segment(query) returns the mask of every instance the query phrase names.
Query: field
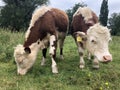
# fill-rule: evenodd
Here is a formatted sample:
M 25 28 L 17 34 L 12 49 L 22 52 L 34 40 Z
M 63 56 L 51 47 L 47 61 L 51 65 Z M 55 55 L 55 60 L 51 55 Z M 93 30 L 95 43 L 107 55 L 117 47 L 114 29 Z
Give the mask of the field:
M 41 54 L 41 50 L 34 65 L 30 70 L 25 76 L 21 76 L 17 75 L 16 65 L 14 61 L 13 55 L 14 49 L 15 46 L 20 43 L 22 44 L 24 40 L 24 33 L 12 33 L 8 31 L 0 29 L 0 90 L 120 90 L 120 37 L 116 36 L 113 36 L 112 39 L 113 39 L 109 46 L 110 48 L 110 52 L 112 53 L 113 57 L 113 61 L 107 64 L 100 63 L 100 69 L 96 70 L 92 69 L 92 62 L 86 59 L 86 56 L 85 58 L 86 64 L 85 68 L 81 70 L 79 67 L 79 58 L 77 50 L 77 48 L 73 39 L 71 36 L 67 36 L 64 46 L 64 60 L 60 60 L 59 57 L 59 48 L 57 51 L 57 63 L 59 71 L 59 73 L 57 74 L 52 74 L 51 69 L 51 60 L 49 54 L 47 54 L 47 61 L 45 66 L 40 66 L 41 58 L 42 60 Z

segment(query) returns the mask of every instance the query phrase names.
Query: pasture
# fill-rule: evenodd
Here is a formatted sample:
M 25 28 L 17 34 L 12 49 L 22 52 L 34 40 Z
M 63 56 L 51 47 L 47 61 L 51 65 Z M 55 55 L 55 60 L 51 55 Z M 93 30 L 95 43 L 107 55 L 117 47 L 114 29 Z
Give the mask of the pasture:
M 17 75 L 17 71 L 16 65 L 14 62 L 13 54 L 14 48 L 17 44 L 21 43 L 22 44 L 24 40 L 24 34 L 23 32 L 17 33 L 12 33 L 8 31 L 0 29 L 0 90 L 119 90 L 120 88 L 120 37 L 116 36 L 113 36 L 112 39 L 113 39 L 109 46 L 110 48 L 110 52 L 112 53 L 113 57 L 113 61 L 107 64 L 100 63 L 100 69 L 96 70 L 92 69 L 92 62 L 88 60 L 85 57 L 86 65 L 85 63 L 85 68 L 81 70 L 79 67 L 79 57 L 78 53 L 77 48 L 73 39 L 71 36 L 67 36 L 64 46 L 64 60 L 60 60 L 59 57 L 59 48 L 57 51 L 57 62 L 59 73 L 54 75 L 51 71 L 51 60 L 49 55 L 47 52 L 47 61 L 45 66 L 40 66 L 41 59 L 42 59 L 41 55 L 41 51 L 40 51 L 36 61 L 32 68 L 29 71 L 25 76 L 21 76 Z

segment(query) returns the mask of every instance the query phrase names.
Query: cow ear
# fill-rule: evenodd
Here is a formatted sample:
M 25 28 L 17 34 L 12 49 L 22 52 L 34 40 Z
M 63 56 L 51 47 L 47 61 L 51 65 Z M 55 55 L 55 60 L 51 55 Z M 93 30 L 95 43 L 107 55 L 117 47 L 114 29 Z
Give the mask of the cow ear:
M 87 39 L 87 35 L 83 32 L 76 32 L 73 34 L 77 41 L 78 42 L 86 41 Z
M 31 53 L 31 49 L 29 47 L 25 47 L 24 50 L 27 54 L 30 54 Z
M 73 36 L 76 36 L 74 37 L 79 36 L 84 36 L 86 34 L 83 32 L 78 31 L 78 32 L 73 33 Z

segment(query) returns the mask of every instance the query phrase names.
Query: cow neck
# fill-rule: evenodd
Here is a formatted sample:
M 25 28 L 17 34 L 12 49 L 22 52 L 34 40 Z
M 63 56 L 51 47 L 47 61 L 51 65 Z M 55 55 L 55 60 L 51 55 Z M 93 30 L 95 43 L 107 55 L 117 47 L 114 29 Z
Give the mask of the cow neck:
M 29 28 L 30 32 L 27 38 L 24 43 L 24 47 L 28 47 L 34 43 L 38 41 L 37 40 L 41 39 L 40 38 L 39 28 L 40 26 L 37 20 L 34 25 L 34 27 L 33 25 L 30 29 Z

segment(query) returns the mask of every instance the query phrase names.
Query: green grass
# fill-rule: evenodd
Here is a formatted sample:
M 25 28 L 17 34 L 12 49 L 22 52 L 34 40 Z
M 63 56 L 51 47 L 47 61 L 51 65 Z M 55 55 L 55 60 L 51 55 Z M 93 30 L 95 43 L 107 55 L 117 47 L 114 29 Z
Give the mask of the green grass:
M 52 74 L 51 69 L 51 60 L 49 55 L 47 53 L 47 61 L 45 66 L 40 66 L 40 62 L 42 58 L 41 55 L 41 50 L 34 65 L 30 70 L 25 76 L 21 76 L 17 75 L 16 65 L 14 62 L 13 54 L 14 48 L 17 44 L 22 43 L 23 43 L 24 39 L 24 33 L 12 33 L 8 31 L 0 29 L 0 90 L 119 90 L 120 88 L 120 37 L 115 36 L 114 35 L 113 40 L 110 44 L 110 52 L 112 53 L 113 57 L 113 61 L 110 63 L 106 64 L 100 63 L 100 69 L 96 70 L 93 70 L 92 67 L 92 62 L 88 61 L 85 56 L 86 66 L 83 70 L 79 69 L 79 56 L 77 50 L 77 48 L 73 39 L 71 36 L 67 36 L 64 46 L 64 60 L 59 60 L 59 50 L 58 48 L 57 55 L 57 63 L 59 71 L 59 73 L 57 74 Z

